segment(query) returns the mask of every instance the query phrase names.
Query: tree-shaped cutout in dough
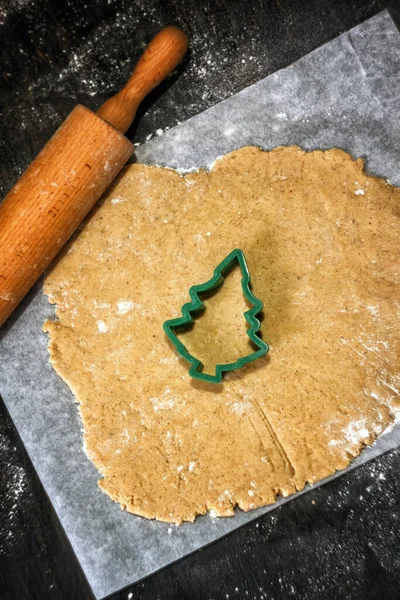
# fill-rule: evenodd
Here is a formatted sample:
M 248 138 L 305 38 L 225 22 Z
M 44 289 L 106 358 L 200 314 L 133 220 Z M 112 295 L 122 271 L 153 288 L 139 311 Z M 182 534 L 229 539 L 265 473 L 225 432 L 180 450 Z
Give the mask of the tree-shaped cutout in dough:
M 166 321 L 163 326 L 165 332 L 181 356 L 191 364 L 189 371 L 191 377 L 214 383 L 221 383 L 224 372 L 240 368 L 248 363 L 261 357 L 268 352 L 268 345 L 259 337 L 260 322 L 257 316 L 261 311 L 263 306 L 262 301 L 253 294 L 250 287 L 250 275 L 243 251 L 239 249 L 235 249 L 217 266 L 211 279 L 202 284 L 192 286 L 189 291 L 191 301 L 182 306 L 182 317 Z M 247 334 L 249 343 L 246 353 L 237 356 L 229 362 L 222 362 L 214 365 L 213 373 L 205 372 L 203 361 L 190 352 L 186 345 L 179 338 L 179 334 L 192 327 L 196 327 L 196 319 L 206 310 L 213 310 L 206 307 L 206 297 L 218 291 L 224 283 L 225 279 L 235 267 L 239 267 L 241 275 L 241 286 L 244 297 L 250 307 L 242 313 L 248 330 L 243 329 L 243 334 Z M 242 330 L 240 326 L 238 334 L 242 335 Z

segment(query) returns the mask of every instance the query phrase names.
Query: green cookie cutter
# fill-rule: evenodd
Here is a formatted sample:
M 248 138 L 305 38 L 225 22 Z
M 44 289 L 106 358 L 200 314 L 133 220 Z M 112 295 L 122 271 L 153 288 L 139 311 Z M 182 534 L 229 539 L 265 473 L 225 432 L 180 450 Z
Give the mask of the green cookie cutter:
M 260 329 L 260 322 L 257 318 L 263 307 L 263 303 L 251 291 L 250 286 L 251 278 L 243 251 L 239 249 L 234 249 L 217 267 L 212 278 L 208 281 L 202 284 L 192 286 L 189 291 L 191 302 L 185 303 L 182 307 L 182 317 L 164 321 L 163 328 L 168 338 L 174 345 L 180 356 L 191 364 L 189 371 L 191 377 L 208 382 L 221 383 L 224 372 L 240 368 L 249 363 L 265 355 L 270 348 L 257 334 Z M 198 294 L 209 294 L 223 284 L 226 275 L 234 266 L 237 261 L 242 273 L 242 278 L 241 282 L 243 295 L 254 306 L 243 314 L 250 327 L 247 330 L 247 335 L 253 343 L 259 349 L 250 354 L 243 357 L 232 363 L 224 364 L 217 364 L 215 368 L 215 376 L 201 372 L 204 366 L 200 360 L 191 355 L 185 346 L 178 338 L 174 331 L 186 328 L 194 323 L 196 316 L 206 309 Z

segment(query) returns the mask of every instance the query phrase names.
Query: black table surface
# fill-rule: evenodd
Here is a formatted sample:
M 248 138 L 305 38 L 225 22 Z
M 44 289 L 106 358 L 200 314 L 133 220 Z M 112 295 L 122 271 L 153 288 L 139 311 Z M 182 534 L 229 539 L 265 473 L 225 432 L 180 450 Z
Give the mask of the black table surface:
M 191 37 L 191 50 L 179 70 L 147 99 L 127 136 L 140 143 L 160 129 L 171 127 L 301 57 L 308 52 L 387 7 L 385 0 L 218 0 L 86 0 L 4 0 L 0 2 L 0 113 L 0 185 L 3 196 L 77 102 L 94 109 L 121 86 L 145 45 L 162 25 L 174 23 L 184 28 Z M 400 599 L 400 449 L 387 454 L 279 508 L 205 548 L 110 597 L 114 600 L 231 599 L 279 600 L 284 599 Z M 92 599 L 90 588 L 7 411 L 0 398 L 0 600 Z M 400 11 L 397 1 L 388 6 L 395 21 L 400 23 Z M 12 318 L 17 319 L 23 304 Z

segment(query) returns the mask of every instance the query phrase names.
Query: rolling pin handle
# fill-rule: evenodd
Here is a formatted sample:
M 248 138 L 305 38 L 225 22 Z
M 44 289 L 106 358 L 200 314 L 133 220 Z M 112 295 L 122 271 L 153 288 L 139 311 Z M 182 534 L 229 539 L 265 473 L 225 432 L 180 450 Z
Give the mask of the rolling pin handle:
M 176 67 L 182 59 L 188 49 L 188 37 L 183 31 L 173 26 L 168 26 L 161 30 L 148 45 L 136 66 L 135 70 L 126 84 L 119 92 L 104 103 L 97 112 L 97 114 L 124 134 L 131 125 L 139 105 L 147 94 L 166 78 Z

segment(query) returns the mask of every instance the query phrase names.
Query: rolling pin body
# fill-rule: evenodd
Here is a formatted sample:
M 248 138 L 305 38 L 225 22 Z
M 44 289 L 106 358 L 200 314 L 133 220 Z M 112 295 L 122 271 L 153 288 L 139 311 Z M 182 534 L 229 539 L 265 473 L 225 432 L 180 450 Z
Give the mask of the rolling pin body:
M 9 193 L 0 205 L 0 324 L 20 301 L 61 248 L 123 166 L 133 152 L 134 146 L 125 136 L 94 113 L 79 104 L 67 118 Z

